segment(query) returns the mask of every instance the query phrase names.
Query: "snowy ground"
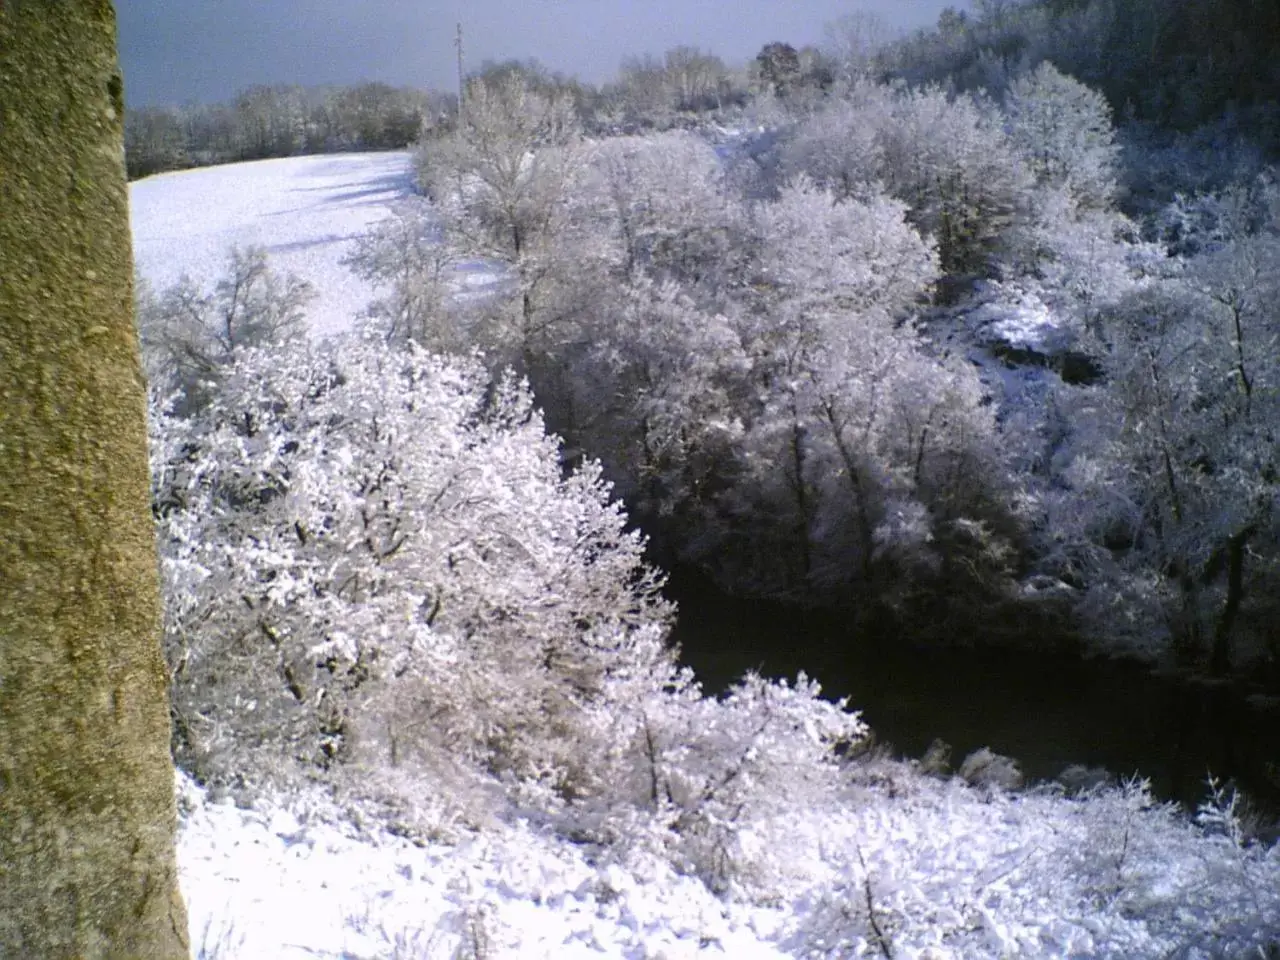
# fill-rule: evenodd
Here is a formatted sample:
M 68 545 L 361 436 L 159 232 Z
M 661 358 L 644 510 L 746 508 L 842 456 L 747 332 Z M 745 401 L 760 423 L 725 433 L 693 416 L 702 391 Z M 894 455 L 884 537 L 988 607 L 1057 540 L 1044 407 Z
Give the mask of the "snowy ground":
M 340 264 L 355 240 L 389 212 L 393 203 L 412 193 L 412 169 L 408 152 L 392 152 L 277 159 L 163 174 L 131 184 L 131 211 L 136 269 L 159 291 L 187 275 L 206 289 L 222 275 L 229 247 L 263 246 L 274 269 L 299 275 L 314 284 L 318 297 L 309 311 L 313 332 L 323 335 L 345 329 L 373 297 L 371 287 Z
M 923 776 L 904 764 L 879 764 L 857 776 L 841 807 L 799 812 L 818 844 L 790 846 L 755 837 L 778 880 L 771 895 L 752 899 L 715 894 L 697 879 L 679 874 L 653 849 L 596 850 L 519 822 L 502 824 L 453 845 L 413 842 L 374 831 L 359 838 L 336 812 L 313 800 L 301 814 L 261 801 L 253 811 L 207 802 L 188 781 L 182 785 L 184 816 L 178 856 L 197 958 L 302 958 L 426 960 L 678 960 L 694 958 L 846 960 L 856 957 L 974 960 L 978 958 L 1260 958 L 1280 956 L 1280 848 L 1242 844 L 1221 809 L 1192 824 L 1136 787 L 1115 788 L 1074 800 L 1049 790 L 1016 795 Z
M 381 834 L 359 838 L 313 811 L 303 818 L 282 810 L 262 812 L 202 802 L 199 791 L 185 785 L 186 809 L 179 853 L 195 956 L 214 958 L 386 958 L 449 960 L 456 957 L 568 960 L 595 958 L 678 958 L 703 954 L 762 960 L 790 956 L 765 942 L 756 928 L 771 931 L 781 926 L 781 910 L 728 909 L 699 882 L 650 861 L 642 871 L 589 863 L 582 849 L 523 825 L 503 827 L 452 846 L 424 845 Z

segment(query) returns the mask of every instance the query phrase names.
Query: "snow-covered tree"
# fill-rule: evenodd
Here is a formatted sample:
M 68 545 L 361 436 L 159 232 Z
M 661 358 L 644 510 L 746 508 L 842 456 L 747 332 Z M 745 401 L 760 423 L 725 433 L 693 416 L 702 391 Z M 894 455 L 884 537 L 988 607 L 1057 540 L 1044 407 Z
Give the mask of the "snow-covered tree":
M 494 328 L 483 338 L 487 345 L 530 371 L 538 359 L 554 352 L 570 335 L 580 285 L 570 279 L 595 260 L 578 255 L 584 219 L 575 215 L 577 188 L 583 157 L 574 105 L 568 94 L 535 87 L 522 71 L 510 71 L 473 81 L 466 90 L 465 107 L 456 130 L 447 136 L 422 142 L 417 153 L 419 174 L 450 238 L 464 255 L 484 258 L 508 269 L 510 277 L 509 292 L 495 306 Z
M 1147 652 L 1166 650 L 1168 641 L 1190 659 L 1206 658 L 1217 672 L 1246 660 L 1276 653 L 1258 646 L 1276 580 L 1277 504 L 1280 496 L 1275 459 L 1280 346 L 1275 333 L 1276 276 L 1280 265 L 1280 244 L 1272 230 L 1241 236 L 1189 264 L 1185 273 L 1138 290 L 1105 313 L 1101 328 L 1111 347 L 1108 362 L 1111 385 L 1095 418 L 1108 441 L 1078 452 L 1067 475 L 1079 488 L 1086 515 L 1093 518 L 1093 539 L 1109 548 L 1098 580 L 1101 595 L 1130 597 L 1129 606 L 1150 611 L 1152 628 L 1134 640 L 1147 643 Z
M 869 76 L 871 72 L 875 56 L 887 46 L 892 36 L 892 30 L 881 16 L 871 11 L 856 10 L 845 14 L 824 25 L 824 48 L 834 63 L 838 80 L 848 86 Z
M 786 176 L 807 175 L 842 197 L 868 195 L 878 185 L 908 205 L 911 224 L 935 240 L 944 273 L 960 275 L 986 270 L 991 255 L 999 251 L 1006 229 L 1027 219 L 1032 179 L 1002 128 L 1000 114 L 989 104 L 969 96 L 950 96 L 940 88 L 894 89 L 865 82 L 855 84 L 846 97 L 802 123 L 781 150 L 781 165 Z
M 783 98 L 793 92 L 800 84 L 802 77 L 802 67 L 799 52 L 789 43 L 774 41 L 764 45 L 756 56 L 752 64 L 755 85 L 760 92 Z
M 761 238 L 760 257 L 761 280 L 807 316 L 852 313 L 894 318 L 921 300 L 937 273 L 935 249 L 906 223 L 907 206 L 880 193 L 864 200 L 841 200 L 831 192 L 802 177 L 783 189 L 777 202 L 762 204 L 757 210 L 757 229 Z M 832 319 L 825 345 L 838 349 L 841 338 L 840 320 Z
M 783 176 L 793 179 L 802 175 L 829 189 L 840 199 L 866 195 L 882 176 L 883 156 L 879 128 L 889 113 L 892 94 L 888 87 L 863 81 L 855 83 L 844 96 L 820 112 L 802 122 L 781 148 L 780 166 Z
M 663 79 L 673 106 L 678 110 L 697 110 L 719 105 L 727 73 L 724 63 L 718 57 L 690 46 L 682 45 L 667 50 L 663 57 Z
M 670 122 L 672 106 L 664 65 L 655 55 L 648 54 L 643 56 L 624 58 L 620 66 L 617 83 L 607 89 L 613 109 L 610 116 L 615 125 L 643 123 L 664 125 Z
M 758 208 L 760 303 L 746 319 L 745 337 L 762 403 L 742 441 L 749 487 L 741 491 L 752 512 L 774 500 L 778 532 L 790 528 L 797 565 L 789 578 L 806 584 L 814 574 L 815 526 L 819 504 L 814 457 L 815 432 L 822 432 L 821 409 L 850 383 L 848 363 L 863 364 L 883 372 L 893 367 L 867 354 L 883 344 L 900 345 L 892 327 L 900 312 L 924 292 L 937 270 L 931 248 L 903 221 L 904 206 L 880 195 L 870 202 L 838 202 L 830 192 L 802 179 L 783 190 L 779 199 Z
M 443 232 L 433 218 L 426 203 L 419 198 L 411 198 L 401 203 L 358 240 L 345 262 L 357 275 L 375 285 L 381 294 L 366 310 L 365 319 L 392 344 L 403 344 L 411 341 L 428 350 L 457 350 L 463 347 L 463 338 L 448 304 L 450 294 L 449 273 L 456 255 L 444 241 Z
M 434 358 L 413 347 L 395 352 L 370 339 L 349 339 L 319 348 L 298 342 L 240 353 L 208 407 L 190 420 L 158 415 L 155 491 L 168 589 L 167 630 L 180 755 L 212 776 L 229 777 L 285 755 L 312 767 L 360 762 L 492 772 L 573 794 L 597 790 L 590 708 L 603 696 L 607 678 L 620 669 L 662 681 L 671 665 L 662 641 L 670 611 L 657 595 L 658 576 L 641 562 L 642 546 L 591 464 L 566 477 L 526 388 L 510 380 L 492 385 L 478 362 Z
M 731 196 L 725 181 L 724 165 L 712 147 L 702 138 L 682 131 L 646 136 L 612 138 L 593 147 L 586 187 L 600 212 L 600 222 L 618 249 L 617 268 L 624 278 L 638 269 L 660 280 L 674 279 L 686 284 L 717 288 L 732 282 L 734 262 L 742 259 L 746 230 L 740 204 Z
M 1033 217 L 1008 234 L 999 262 L 1003 282 L 1035 296 L 1052 310 L 1064 344 L 1084 337 L 1088 351 L 1097 351 L 1097 319 L 1099 314 L 1138 288 L 1144 279 L 1167 271 L 1164 248 L 1140 240 L 1138 225 L 1117 210 L 1082 208 L 1064 186 L 1039 189 Z
M 137 320 L 144 361 L 153 386 L 166 390 L 180 390 L 188 407 L 199 406 L 239 349 L 277 342 L 303 333 L 306 309 L 315 296 L 311 284 L 294 274 L 280 275 L 271 268 L 263 248 L 233 248 L 227 253 L 226 272 L 208 293 L 187 277 L 158 295 L 143 283 L 138 288 Z
M 253 160 L 276 156 L 288 156 L 299 151 L 305 139 L 306 107 L 303 89 L 293 85 L 274 85 L 258 84 L 237 92 L 231 107 L 232 136 L 237 160 Z
M 887 120 L 878 130 L 882 153 L 881 180 L 892 195 L 908 204 L 912 223 L 936 241 L 943 272 L 962 275 L 984 270 L 1009 226 L 1025 218 L 1031 183 L 1030 176 L 1002 128 L 998 110 L 970 96 L 950 96 L 939 88 L 900 91 Z
M 851 579 L 870 582 L 880 561 L 918 560 L 934 534 L 930 524 L 966 519 L 992 479 L 994 424 L 976 376 L 967 366 L 933 358 L 910 320 L 909 309 L 926 295 L 939 270 L 934 249 L 905 221 L 906 205 L 878 194 L 864 201 L 838 202 L 830 192 L 802 179 L 757 211 L 760 254 L 756 309 L 741 321 L 757 397 L 738 448 L 742 473 L 728 503 L 739 525 L 772 528 L 754 565 L 760 574 L 824 589 Z M 795 557 L 790 575 L 776 560 Z
M 671 280 L 660 284 L 639 275 L 622 289 L 617 303 L 602 304 L 592 320 L 592 347 L 572 373 L 581 409 L 589 411 L 580 426 L 579 441 L 605 463 L 623 495 L 644 515 L 655 516 L 685 513 L 706 499 L 708 482 L 728 460 L 741 429 L 740 406 L 749 365 L 735 325 L 723 314 L 700 308 Z
M 1103 95 L 1058 70 L 1052 63 L 1045 61 L 1034 70 L 1013 81 L 1004 105 L 1009 140 L 1040 184 L 1066 190 L 1079 207 L 1086 209 L 1104 209 L 1110 205 L 1115 194 L 1118 153 L 1109 107 Z

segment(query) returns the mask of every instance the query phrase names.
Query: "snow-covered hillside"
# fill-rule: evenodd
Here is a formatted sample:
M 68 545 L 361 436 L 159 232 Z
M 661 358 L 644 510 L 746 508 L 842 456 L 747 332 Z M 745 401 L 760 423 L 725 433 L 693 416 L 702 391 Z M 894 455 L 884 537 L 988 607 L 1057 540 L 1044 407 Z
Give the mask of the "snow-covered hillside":
M 824 717 L 804 696 L 758 682 L 755 696 L 714 703 L 691 686 L 645 707 L 643 735 L 610 745 L 611 757 L 648 743 L 645 800 L 615 804 L 595 834 L 572 828 L 591 818 L 593 808 L 540 793 L 512 794 L 483 826 L 395 837 L 369 813 L 316 796 L 208 796 L 183 780 L 179 863 L 197 957 L 211 958 L 588 958 L 906 958 L 946 960 L 993 957 L 1045 958 L 1274 957 L 1280 949 L 1280 847 L 1252 842 L 1229 793 L 1219 793 L 1194 823 L 1137 784 L 1102 786 L 1069 796 L 1062 784 L 1006 791 L 999 776 L 948 777 L 943 769 L 828 752 Z M 318 289 L 310 324 L 318 335 L 346 329 L 373 293 L 341 264 L 355 239 L 412 189 L 405 153 L 267 161 L 158 177 L 132 187 L 138 268 L 160 288 L 185 274 L 206 287 L 220 275 L 229 245 L 261 245 L 275 268 L 297 272 Z M 385 378 L 345 380 L 370 409 L 389 394 Z M 607 733 L 619 717 L 582 715 Z M 321 425 L 351 424 L 351 406 L 342 417 L 315 417 Z M 435 798 L 428 789 L 405 799 L 428 806 Z M 249 387 L 269 378 L 242 366 Z M 253 464 L 251 453 L 225 460 Z M 857 737 L 830 737 L 857 748 Z M 816 777 L 818 753 L 829 762 Z
M 205 289 L 223 274 L 227 252 L 232 247 L 262 246 L 275 270 L 298 274 L 315 287 L 318 297 L 308 311 L 311 329 L 320 336 L 350 327 L 352 318 L 367 306 L 373 295 L 369 285 L 341 264 L 355 240 L 389 212 L 392 205 L 412 192 L 412 165 L 406 151 L 276 159 L 163 174 L 131 184 L 131 214 L 137 271 L 159 291 L 186 275 Z

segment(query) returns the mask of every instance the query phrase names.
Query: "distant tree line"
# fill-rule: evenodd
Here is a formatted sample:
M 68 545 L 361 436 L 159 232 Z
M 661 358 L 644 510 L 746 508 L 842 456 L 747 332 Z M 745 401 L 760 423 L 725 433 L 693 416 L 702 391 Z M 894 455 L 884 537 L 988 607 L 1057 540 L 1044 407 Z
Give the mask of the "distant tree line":
M 1241 125 L 1262 126 L 1274 142 L 1280 135 L 1277 104 L 1280 100 L 1280 5 L 1267 0 L 978 0 L 972 14 L 947 8 L 934 29 L 923 30 L 888 48 L 881 67 L 912 81 L 952 81 L 964 89 L 998 89 L 1010 73 L 1047 59 L 1104 94 L 1122 121 L 1137 120 L 1184 131 L 1234 115 Z
M 530 89 L 570 99 L 582 130 L 590 136 L 696 127 L 712 117 L 730 117 L 771 102 L 797 114 L 807 114 L 860 79 L 900 80 L 912 85 L 932 83 L 1002 97 L 1013 79 L 1046 60 L 1105 95 L 1121 125 L 1183 132 L 1213 124 L 1219 135 L 1244 137 L 1272 154 L 1280 150 L 1280 8 L 1267 0 L 979 0 L 972 13 L 947 7 L 935 26 L 898 38 L 872 14 L 848 15 L 828 25 L 826 42 L 820 47 L 769 42 L 746 64 L 733 65 L 693 45 L 676 46 L 661 54 L 626 58 L 613 81 L 596 86 L 548 69 L 533 59 L 484 62 L 468 81 L 491 84 L 517 74 Z M 425 130 L 451 131 L 456 117 L 456 96 L 372 82 L 343 88 L 263 85 L 246 88 L 227 103 L 135 108 L 126 115 L 126 150 L 130 179 L 187 167 L 301 154 L 408 147 Z
M 542 93 L 567 93 L 575 105 L 583 131 L 592 136 L 694 127 L 713 117 L 729 120 L 773 102 L 794 116 L 811 113 L 832 98 L 841 99 L 858 80 L 899 81 L 915 87 L 935 83 L 962 93 L 982 90 L 1001 101 L 1013 80 L 1047 61 L 1101 93 L 1112 107 L 1119 129 L 1163 135 L 1213 127 L 1204 137 L 1243 137 L 1272 155 L 1280 149 L 1280 6 L 1264 0 L 979 0 L 971 12 L 946 8 L 934 26 L 900 37 L 872 13 L 849 14 L 829 24 L 822 45 L 798 47 L 775 40 L 744 64 L 733 65 L 693 45 L 676 46 L 662 54 L 625 58 L 614 81 L 596 87 L 548 70 L 533 60 L 485 64 L 470 80 L 488 82 L 513 73 Z
M 450 132 L 456 120 L 457 104 L 454 94 L 370 82 L 348 87 L 304 87 L 296 85 L 257 85 L 241 90 L 230 102 L 143 107 L 127 110 L 125 131 L 128 174 L 131 180 L 174 169 L 279 157 L 358 150 L 402 149 L 414 143 L 424 131 Z M 593 135 L 695 126 L 709 115 L 746 107 L 760 96 L 789 100 L 830 90 L 837 75 L 837 58 L 816 48 L 772 42 L 744 66 L 732 67 L 716 56 L 692 46 L 676 46 L 660 57 L 649 55 L 624 60 L 615 81 L 597 87 L 547 68 L 534 59 L 487 61 L 469 75 L 468 82 L 492 85 L 516 76 L 533 91 L 568 98 L 583 130 Z
M 342 88 L 308 88 L 292 85 L 258 85 L 241 91 L 228 103 L 186 105 L 181 107 L 144 107 L 127 111 L 125 133 L 128 174 L 131 180 L 168 170 L 233 162 L 316 153 L 403 148 L 416 140 L 424 127 L 453 112 L 454 104 L 448 95 L 379 83 L 365 83 Z

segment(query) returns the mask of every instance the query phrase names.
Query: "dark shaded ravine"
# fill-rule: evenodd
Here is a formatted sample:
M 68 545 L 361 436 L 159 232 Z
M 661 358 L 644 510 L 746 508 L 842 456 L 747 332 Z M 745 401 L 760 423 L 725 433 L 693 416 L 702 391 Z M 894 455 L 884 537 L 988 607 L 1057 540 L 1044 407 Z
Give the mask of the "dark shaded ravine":
M 849 698 L 879 738 L 902 757 L 920 757 L 935 737 L 952 744 L 954 762 L 983 745 L 1016 759 L 1029 780 L 1051 780 L 1070 765 L 1101 766 L 1118 776 L 1138 775 L 1150 780 L 1157 795 L 1193 807 L 1205 797 L 1205 780 L 1210 771 L 1223 781 L 1233 778 L 1270 811 L 1280 811 L 1280 704 L 1252 701 L 1230 687 L 1190 683 L 1158 676 L 1142 665 L 1015 651 L 941 649 L 859 641 L 839 615 L 801 612 L 775 604 L 729 598 L 689 571 L 676 571 L 667 591 L 681 609 L 673 637 L 708 692 L 719 692 L 749 668 L 770 676 L 792 677 L 801 669 L 822 683 L 825 696 Z

